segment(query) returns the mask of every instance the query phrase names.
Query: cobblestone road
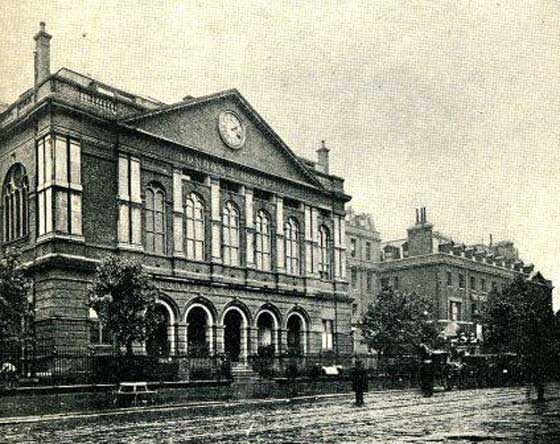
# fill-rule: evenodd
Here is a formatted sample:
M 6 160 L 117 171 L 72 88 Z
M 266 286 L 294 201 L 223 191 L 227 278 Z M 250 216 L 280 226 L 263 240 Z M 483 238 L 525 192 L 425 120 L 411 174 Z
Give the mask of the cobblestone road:
M 289 443 L 470 443 L 474 442 L 495 443 L 560 443 L 560 386 L 556 385 L 548 388 L 546 403 L 538 404 L 526 400 L 525 389 L 517 388 L 440 392 L 427 399 L 412 391 L 373 392 L 366 397 L 366 407 L 355 408 L 349 395 L 288 403 L 267 403 L 213 407 L 177 408 L 132 413 L 116 412 L 109 415 L 31 423 L 0 426 L 0 443 L 74 443 L 264 443 L 268 444 Z

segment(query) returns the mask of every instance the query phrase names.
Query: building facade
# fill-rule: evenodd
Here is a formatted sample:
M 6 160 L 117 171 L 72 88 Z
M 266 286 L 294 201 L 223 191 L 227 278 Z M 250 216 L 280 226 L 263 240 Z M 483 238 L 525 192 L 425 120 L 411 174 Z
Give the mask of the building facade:
M 328 173 L 328 148 L 321 146 L 317 164 L 297 157 L 238 91 L 230 90 L 199 98 L 188 97 L 172 106 L 131 94 L 65 68 L 50 74 L 50 37 L 43 24 L 36 36 L 35 85 L 0 114 L 0 175 L 3 179 L 0 228 L 3 246 L 18 246 L 33 273 L 33 298 L 37 339 L 56 346 L 80 346 L 102 344 L 109 340 L 87 303 L 87 289 L 98 263 L 109 254 L 141 260 L 163 294 L 157 303 L 165 324 L 160 339 L 171 353 L 228 353 L 233 360 L 241 360 L 265 347 L 278 353 L 292 350 L 307 354 L 327 352 L 349 353 L 352 347 L 351 331 L 352 305 L 346 282 L 345 206 L 348 201 L 341 178 Z
M 518 276 L 546 287 L 552 296 L 552 283 L 542 277 L 540 273 L 535 271 L 533 264 L 527 264 L 521 259 L 512 241 L 502 241 L 497 243 L 468 245 L 453 240 L 449 237 L 435 231 L 432 224 L 428 222 L 425 208 L 417 210 L 416 223 L 408 229 L 407 238 L 381 243 L 377 274 L 381 288 L 392 288 L 399 291 L 418 292 L 434 296 L 437 320 L 448 337 L 454 337 L 461 331 L 482 339 L 482 327 L 478 316 L 481 305 L 489 291 L 495 290 L 500 292 Z
M 372 216 L 364 213 L 357 214 L 349 207 L 347 211 L 346 236 L 347 266 L 347 273 L 351 295 L 353 300 L 352 309 L 352 330 L 354 342 L 354 351 L 358 353 L 367 352 L 367 348 L 363 342 L 359 323 L 371 303 L 375 302 L 375 296 L 379 290 L 379 281 L 377 277 L 377 272 L 380 255 L 380 236 L 375 227 Z

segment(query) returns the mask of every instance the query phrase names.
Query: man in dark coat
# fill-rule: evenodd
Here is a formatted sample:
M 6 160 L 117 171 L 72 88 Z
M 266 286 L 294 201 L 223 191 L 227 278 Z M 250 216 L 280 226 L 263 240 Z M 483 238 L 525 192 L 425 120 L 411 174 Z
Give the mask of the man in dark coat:
M 354 367 L 353 372 L 353 379 L 352 388 L 355 393 L 356 399 L 356 406 L 363 406 L 364 402 L 363 398 L 364 392 L 368 392 L 368 378 L 367 371 L 360 360 L 357 360 Z

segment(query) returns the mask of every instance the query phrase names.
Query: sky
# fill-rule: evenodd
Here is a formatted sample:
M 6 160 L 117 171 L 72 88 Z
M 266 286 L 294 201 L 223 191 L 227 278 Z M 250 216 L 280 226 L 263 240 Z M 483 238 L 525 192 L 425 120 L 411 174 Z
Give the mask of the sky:
M 122 89 L 173 103 L 187 95 L 198 96 L 236 87 L 296 153 L 312 159 L 323 138 L 331 149 L 331 172 L 344 178 L 355 211 L 371 213 L 384 241 L 403 237 L 415 220 L 415 208 L 427 207 L 428 218 L 436 229 L 466 243 L 512 239 L 526 262 L 533 262 L 544 276 L 560 284 L 560 155 L 560 3 L 556 1 L 327 1 L 205 1 L 42 0 L 0 0 L 0 102 L 10 103 L 33 84 L 33 36 L 42 20 L 51 34 L 51 69 L 71 68 Z M 556 307 L 560 309 L 560 292 L 555 291 Z

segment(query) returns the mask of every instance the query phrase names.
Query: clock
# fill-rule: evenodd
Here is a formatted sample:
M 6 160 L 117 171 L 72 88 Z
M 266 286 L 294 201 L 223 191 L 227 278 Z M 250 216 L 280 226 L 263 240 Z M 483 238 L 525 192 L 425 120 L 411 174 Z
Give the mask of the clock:
M 234 111 L 228 110 L 220 113 L 218 117 L 218 129 L 221 137 L 225 144 L 234 149 L 238 149 L 242 147 L 245 142 L 246 136 L 246 130 L 239 116 Z

